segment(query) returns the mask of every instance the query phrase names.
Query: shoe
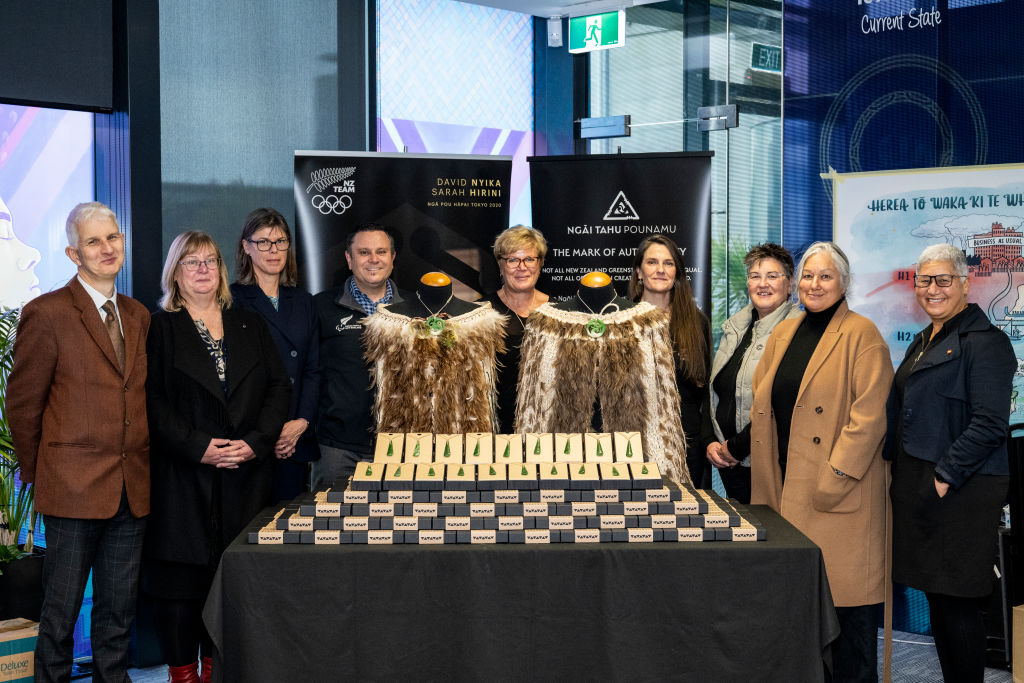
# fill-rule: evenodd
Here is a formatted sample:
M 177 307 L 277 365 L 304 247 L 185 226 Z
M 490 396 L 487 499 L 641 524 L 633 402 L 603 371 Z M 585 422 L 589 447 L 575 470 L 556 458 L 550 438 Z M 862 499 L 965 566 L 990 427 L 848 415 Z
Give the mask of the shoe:
M 212 676 L 213 668 L 212 657 L 203 656 L 201 657 L 200 678 L 199 677 L 200 683 L 212 683 Z
M 180 666 L 168 666 L 168 681 L 171 683 L 200 683 L 200 679 L 197 670 L 198 662 L 193 662 L 189 664 Z

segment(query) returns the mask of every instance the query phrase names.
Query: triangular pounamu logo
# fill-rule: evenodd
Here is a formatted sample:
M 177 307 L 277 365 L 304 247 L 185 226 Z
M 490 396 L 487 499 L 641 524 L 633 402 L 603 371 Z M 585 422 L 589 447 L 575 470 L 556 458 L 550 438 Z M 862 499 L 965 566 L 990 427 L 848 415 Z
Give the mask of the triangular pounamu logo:
M 636 211 L 625 195 L 623 191 L 619 191 L 604 217 L 604 220 L 638 220 L 639 217 Z

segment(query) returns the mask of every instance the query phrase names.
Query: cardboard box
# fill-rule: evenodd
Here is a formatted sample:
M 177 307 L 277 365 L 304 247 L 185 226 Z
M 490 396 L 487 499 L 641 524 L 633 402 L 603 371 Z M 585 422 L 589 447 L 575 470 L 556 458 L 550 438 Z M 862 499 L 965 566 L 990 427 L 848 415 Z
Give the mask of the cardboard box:
M 545 489 L 558 489 L 563 490 L 569 488 L 570 483 L 569 470 L 569 465 L 566 463 L 544 463 L 538 466 L 539 476 L 540 488 Z
M 632 486 L 632 482 L 629 472 L 628 467 L 620 463 L 601 463 L 598 465 L 601 476 L 601 489 L 630 489 Z
M 444 482 L 444 470 L 442 465 L 430 463 L 421 463 L 416 466 L 415 475 L 415 487 L 420 490 L 435 491 L 439 491 L 443 488 Z
M 649 489 L 660 488 L 662 485 L 662 476 L 656 462 L 631 462 L 629 465 L 632 476 L 634 489 Z
M 435 438 L 434 461 L 446 464 L 459 463 L 463 463 L 463 434 L 436 434 Z
M 445 490 L 462 491 L 471 491 L 476 489 L 476 466 L 463 464 L 447 464 L 445 473 L 446 477 Z
M 508 486 L 507 466 L 504 464 L 485 463 L 477 466 L 478 483 L 478 487 L 483 490 L 506 490 Z
M 377 491 L 381 490 L 385 464 L 381 463 L 374 463 L 366 461 L 361 461 L 357 463 L 355 473 L 352 478 L 350 485 L 353 490 L 368 491 Z
M 410 463 L 393 462 L 386 465 L 383 487 L 386 490 L 404 490 L 411 491 L 413 488 L 413 479 L 414 471 L 416 466 Z M 387 502 L 398 502 L 389 497 Z
M 39 623 L 21 618 L 0 621 L 0 681 L 18 681 L 31 682 L 34 678 L 34 651 L 38 634 Z
M 373 458 L 374 462 L 401 462 L 405 437 L 403 433 L 382 433 L 378 434 Z
M 519 463 L 508 468 L 508 478 L 509 486 L 521 490 L 538 489 L 538 484 L 537 463 Z
M 465 435 L 465 444 L 464 461 L 469 464 L 488 464 L 494 462 L 493 451 L 494 441 L 492 433 L 469 433 Z

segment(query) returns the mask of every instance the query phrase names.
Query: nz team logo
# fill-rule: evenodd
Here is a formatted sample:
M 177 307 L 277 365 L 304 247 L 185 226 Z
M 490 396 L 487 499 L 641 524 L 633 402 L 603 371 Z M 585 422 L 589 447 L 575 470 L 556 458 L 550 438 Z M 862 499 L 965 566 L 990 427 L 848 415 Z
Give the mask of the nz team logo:
M 353 196 L 356 190 L 355 180 L 350 177 L 356 172 L 356 167 L 342 167 L 340 168 L 326 168 L 313 171 L 310 177 L 311 182 L 306 189 L 307 195 L 315 188 L 317 193 L 311 197 L 311 205 L 323 215 L 332 214 L 340 215 L 353 205 Z
M 619 191 L 605 215 L 603 220 L 639 220 L 639 216 L 623 191 Z

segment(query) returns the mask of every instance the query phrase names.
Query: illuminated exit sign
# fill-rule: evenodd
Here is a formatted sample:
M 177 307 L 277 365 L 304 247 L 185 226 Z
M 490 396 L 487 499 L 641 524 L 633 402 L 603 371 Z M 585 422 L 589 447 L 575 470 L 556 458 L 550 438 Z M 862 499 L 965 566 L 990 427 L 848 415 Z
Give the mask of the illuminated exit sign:
M 782 68 L 782 47 L 757 43 L 752 43 L 751 64 L 751 69 L 755 70 L 781 74 Z
M 625 10 L 620 10 L 598 14 L 569 18 L 569 53 L 581 53 L 624 46 L 625 40 Z

